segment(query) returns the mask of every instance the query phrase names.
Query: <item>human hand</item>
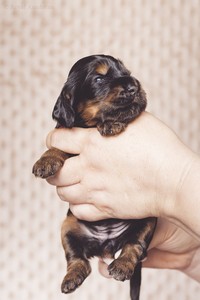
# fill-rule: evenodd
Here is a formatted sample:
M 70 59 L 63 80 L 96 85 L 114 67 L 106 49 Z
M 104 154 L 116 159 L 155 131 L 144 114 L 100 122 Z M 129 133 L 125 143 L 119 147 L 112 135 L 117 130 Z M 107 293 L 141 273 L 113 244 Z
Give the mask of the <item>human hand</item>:
M 200 225 L 198 221 L 197 210 L 188 215 L 188 201 L 184 204 L 183 194 L 191 197 L 191 188 L 184 184 L 186 177 L 194 191 L 194 183 L 188 175 L 194 164 L 199 158 L 179 140 L 175 134 L 164 124 L 150 114 L 145 112 L 127 127 L 126 131 L 117 136 L 103 138 L 95 128 L 85 129 L 79 128 L 54 130 L 47 138 L 47 146 L 58 148 L 66 152 L 78 155 L 67 160 L 59 173 L 49 179 L 48 182 L 57 186 L 57 192 L 61 199 L 70 202 L 70 208 L 75 216 L 81 219 L 91 221 L 108 218 L 118 218 L 125 219 L 150 217 L 148 216 L 167 217 L 182 227 L 199 234 Z M 198 171 L 198 179 L 200 174 Z
M 200 263 L 199 259 L 200 253 L 200 242 L 189 234 L 183 230 L 172 223 L 164 219 L 158 219 L 157 227 L 150 245 L 148 250 L 147 259 L 143 263 L 143 267 L 151 268 L 166 269 L 172 269 L 181 271 L 190 277 L 200 282 Z M 105 277 L 110 278 L 109 274 L 107 270 L 107 263 L 100 259 L 99 262 L 99 270 L 101 274 Z

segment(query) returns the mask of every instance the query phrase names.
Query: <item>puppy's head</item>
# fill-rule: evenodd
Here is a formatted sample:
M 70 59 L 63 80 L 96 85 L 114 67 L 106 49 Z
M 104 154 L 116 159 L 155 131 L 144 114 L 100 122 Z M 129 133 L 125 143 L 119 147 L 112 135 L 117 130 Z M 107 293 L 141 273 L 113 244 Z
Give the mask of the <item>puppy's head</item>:
M 131 76 L 129 71 L 125 67 L 121 61 L 116 59 L 111 56 L 103 55 L 92 55 L 81 59 L 74 64 L 69 73 L 68 78 L 54 107 L 53 113 L 53 117 L 57 122 L 57 127 L 66 127 L 70 128 L 74 126 L 89 127 L 97 126 L 97 123 L 104 120 L 108 114 L 114 116 L 116 112 L 122 110 L 130 108 L 140 105 L 141 111 L 145 109 L 146 105 L 146 98 L 144 93 L 138 80 Z

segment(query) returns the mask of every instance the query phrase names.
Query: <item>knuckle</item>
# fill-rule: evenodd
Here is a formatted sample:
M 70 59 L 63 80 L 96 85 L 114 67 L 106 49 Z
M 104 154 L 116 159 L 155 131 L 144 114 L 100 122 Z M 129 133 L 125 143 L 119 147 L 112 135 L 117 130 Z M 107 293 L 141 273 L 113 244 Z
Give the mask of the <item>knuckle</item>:
M 65 190 L 64 187 L 57 187 L 57 193 L 60 199 L 64 201 L 68 201 L 67 200 L 65 196 L 65 192 L 64 194 Z
M 54 130 L 50 132 L 47 136 L 46 140 L 46 144 L 47 148 L 51 148 L 55 145 L 56 141 L 55 132 Z
M 73 215 L 79 219 L 84 219 L 83 214 L 83 212 L 80 206 L 81 205 L 70 205 L 70 210 L 72 211 Z

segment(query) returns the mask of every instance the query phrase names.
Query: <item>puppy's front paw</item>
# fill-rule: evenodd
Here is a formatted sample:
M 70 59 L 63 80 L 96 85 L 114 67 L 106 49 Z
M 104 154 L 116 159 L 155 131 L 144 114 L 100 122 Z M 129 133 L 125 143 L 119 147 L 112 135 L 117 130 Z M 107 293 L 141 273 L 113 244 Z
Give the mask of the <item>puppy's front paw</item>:
M 36 177 L 47 178 L 54 175 L 54 174 L 60 170 L 64 163 L 64 161 L 58 157 L 57 157 L 46 156 L 42 157 L 34 164 L 32 172 Z
M 125 123 L 117 122 L 108 121 L 101 123 L 97 124 L 97 128 L 101 135 L 104 136 L 113 136 L 118 134 L 125 130 L 125 129 L 127 125 Z
M 132 276 L 134 272 L 135 266 L 133 263 L 126 258 L 121 257 L 116 259 L 108 266 L 109 275 L 113 277 L 115 279 L 121 281 L 129 280 Z

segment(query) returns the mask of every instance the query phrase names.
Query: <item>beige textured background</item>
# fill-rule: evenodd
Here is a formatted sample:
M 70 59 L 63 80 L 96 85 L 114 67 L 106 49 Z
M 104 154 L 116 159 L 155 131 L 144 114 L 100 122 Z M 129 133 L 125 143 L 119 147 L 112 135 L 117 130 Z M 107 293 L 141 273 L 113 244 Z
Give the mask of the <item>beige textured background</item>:
M 18 0 L 8 1 L 0 0 L 1 31 L 1 118 L 1 132 L 0 231 L 0 300 L 62 300 L 66 299 L 99 300 L 128 299 L 128 284 L 104 279 L 98 274 L 95 260 L 92 275 L 77 292 L 68 296 L 60 294 L 60 286 L 65 270 L 65 261 L 60 242 L 60 225 L 66 211 L 66 204 L 59 201 L 54 189 L 44 181 L 35 179 L 31 173 L 33 163 L 45 149 L 45 136 L 55 126 L 51 118 L 51 112 L 56 99 L 65 80 L 69 69 L 76 60 L 86 55 L 97 53 L 109 54 L 121 58 L 133 73 L 142 83 L 148 94 L 149 104 L 148 109 L 173 128 L 186 144 L 200 154 L 200 73 L 200 2 L 196 0 L 151 1 L 147 0 L 67 0 L 47 1 L 37 0 L 22 1 Z M 161 270 L 144 270 L 141 300 L 150 300 L 193 300 L 200 299 L 200 285 L 178 272 Z

